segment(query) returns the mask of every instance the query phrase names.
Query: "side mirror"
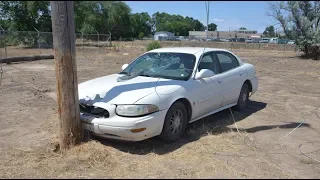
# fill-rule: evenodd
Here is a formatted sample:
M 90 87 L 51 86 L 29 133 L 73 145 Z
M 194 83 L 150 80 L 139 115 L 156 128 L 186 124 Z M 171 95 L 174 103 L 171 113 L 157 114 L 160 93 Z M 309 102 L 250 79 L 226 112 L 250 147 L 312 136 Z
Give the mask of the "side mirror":
M 122 66 L 122 70 L 124 70 L 128 65 L 129 64 L 125 64 Z
M 200 72 L 197 72 L 195 78 L 196 79 L 200 79 L 210 77 L 216 74 L 212 71 L 208 69 L 201 69 Z

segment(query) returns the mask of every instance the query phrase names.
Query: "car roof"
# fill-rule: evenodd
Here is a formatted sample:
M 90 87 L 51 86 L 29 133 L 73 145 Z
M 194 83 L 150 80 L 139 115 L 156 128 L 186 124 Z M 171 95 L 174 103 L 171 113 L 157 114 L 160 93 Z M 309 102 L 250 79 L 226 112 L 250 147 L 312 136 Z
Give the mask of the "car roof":
M 204 47 L 165 47 L 167 48 L 163 48 L 155 49 L 148 52 L 170 52 L 181 53 L 194 54 L 198 53 L 202 51 L 206 52 L 213 51 L 224 51 L 229 52 L 228 50 L 215 48 L 205 48 L 204 50 Z

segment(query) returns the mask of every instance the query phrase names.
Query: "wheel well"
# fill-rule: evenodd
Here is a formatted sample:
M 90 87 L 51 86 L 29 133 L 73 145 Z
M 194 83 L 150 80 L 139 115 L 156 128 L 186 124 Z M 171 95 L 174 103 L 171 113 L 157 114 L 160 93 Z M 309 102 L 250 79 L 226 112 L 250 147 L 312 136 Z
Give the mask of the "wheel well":
M 252 92 L 252 85 L 250 80 L 247 80 L 243 83 L 246 84 L 249 86 L 249 92 Z
M 178 102 L 178 101 L 183 103 L 185 106 L 187 110 L 188 120 L 189 122 L 191 120 L 192 112 L 191 104 L 189 100 L 185 98 L 181 98 L 177 100 L 174 102 Z

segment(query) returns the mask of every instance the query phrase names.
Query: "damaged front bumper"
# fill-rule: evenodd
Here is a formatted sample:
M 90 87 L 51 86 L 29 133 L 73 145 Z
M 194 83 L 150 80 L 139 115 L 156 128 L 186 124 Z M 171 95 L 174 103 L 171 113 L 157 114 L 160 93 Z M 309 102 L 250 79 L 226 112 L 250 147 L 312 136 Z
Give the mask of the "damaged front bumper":
M 129 141 L 139 141 L 153 137 L 158 135 L 161 133 L 165 117 L 167 110 L 160 111 L 141 117 L 123 117 L 116 115 L 115 110 L 116 106 L 105 103 L 94 103 L 93 106 L 99 107 L 108 110 L 109 114 L 108 118 L 93 116 L 87 113 L 80 113 L 80 119 L 82 123 L 84 129 L 88 130 L 94 135 L 110 139 L 115 139 Z

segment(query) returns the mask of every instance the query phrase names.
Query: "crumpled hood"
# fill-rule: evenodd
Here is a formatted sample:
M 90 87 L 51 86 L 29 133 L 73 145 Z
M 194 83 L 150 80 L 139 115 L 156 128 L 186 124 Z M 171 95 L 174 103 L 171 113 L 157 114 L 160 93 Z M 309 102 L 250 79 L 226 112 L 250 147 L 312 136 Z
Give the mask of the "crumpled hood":
M 114 74 L 105 76 L 90 80 L 82 83 L 78 85 L 79 98 L 80 102 L 88 102 L 86 103 L 94 102 L 108 102 L 114 104 L 133 103 L 142 98 L 154 92 L 157 82 L 159 78 L 154 78 L 138 76 L 134 78 L 125 81 L 119 82 L 117 81 L 118 77 L 125 76 L 122 74 Z
M 117 79 L 122 76 L 125 76 L 122 74 L 114 74 L 105 76 L 87 81 L 80 84 L 78 86 L 79 97 L 80 103 L 87 103 L 104 102 L 114 104 L 132 104 L 140 99 L 149 95 L 155 92 L 159 94 L 170 94 L 175 92 L 181 88 L 186 81 L 180 81 L 168 79 L 157 78 L 138 76 L 134 78 L 124 81 L 117 82 Z

